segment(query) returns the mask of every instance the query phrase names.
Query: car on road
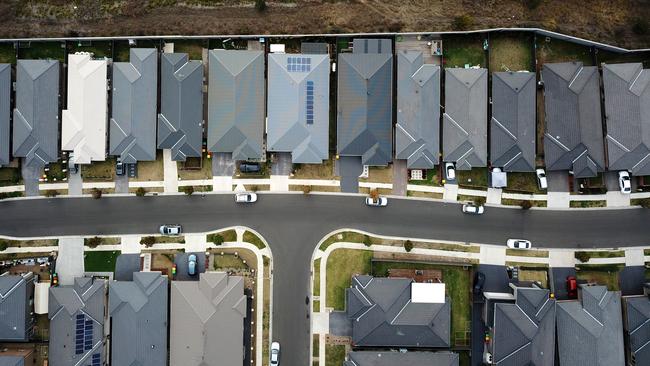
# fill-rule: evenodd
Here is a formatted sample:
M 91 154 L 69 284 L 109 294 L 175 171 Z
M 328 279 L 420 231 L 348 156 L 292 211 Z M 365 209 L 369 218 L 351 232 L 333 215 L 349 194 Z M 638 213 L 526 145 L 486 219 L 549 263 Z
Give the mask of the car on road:
M 236 193 L 235 196 L 235 202 L 238 203 L 253 203 L 257 201 L 257 194 L 252 192 L 242 192 L 240 193 Z
M 273 366 L 277 366 L 279 365 L 280 357 L 280 346 L 279 342 L 272 342 L 270 353 L 270 365 Z
M 365 201 L 366 206 L 381 207 L 387 206 L 388 200 L 386 197 L 379 197 L 375 198 L 371 197 L 367 197 Z
M 529 249 L 533 246 L 529 240 L 521 239 L 508 239 L 507 242 L 507 247 L 514 249 Z
M 462 205 L 462 212 L 467 214 L 471 214 L 480 215 L 484 213 L 484 206 L 482 205 L 479 206 L 472 203 L 466 203 Z
M 537 170 L 536 168 L 536 173 L 538 188 L 542 190 L 546 190 L 548 187 L 547 179 L 546 177 L 545 170 L 540 168 L 538 168 Z
M 179 235 L 182 233 L 182 229 L 181 225 L 169 224 L 165 225 L 161 225 L 159 229 L 159 231 L 162 235 L 173 236 Z
M 619 171 L 618 173 L 618 177 L 620 192 L 624 194 L 630 194 L 631 192 L 631 181 L 630 176 L 628 171 Z
M 196 274 L 197 258 L 195 254 L 190 254 L 188 257 L 188 274 L 191 276 L 197 275 Z
M 577 298 L 577 281 L 575 276 L 567 276 L 566 281 L 566 287 L 568 296 L 571 300 Z
M 445 174 L 446 180 L 453 181 L 456 179 L 455 171 L 455 167 L 453 163 L 448 162 L 446 163 L 445 164 Z
M 253 163 L 247 163 L 245 162 L 240 164 L 239 169 L 241 173 L 255 173 L 260 172 L 261 169 L 259 164 Z
M 485 282 L 485 274 L 482 272 L 476 272 L 474 276 L 474 282 L 473 293 L 476 294 L 480 294 L 483 290 L 483 289 Z

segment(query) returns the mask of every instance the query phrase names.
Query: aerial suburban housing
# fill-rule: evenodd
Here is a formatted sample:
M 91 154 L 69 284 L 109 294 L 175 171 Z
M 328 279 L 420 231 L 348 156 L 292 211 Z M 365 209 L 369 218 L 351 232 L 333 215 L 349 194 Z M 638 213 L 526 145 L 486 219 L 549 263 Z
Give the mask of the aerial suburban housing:
M 0 64 L 0 166 L 7 165 L 10 160 L 10 121 L 11 79 L 11 64 Z
M 209 151 L 220 153 L 230 153 L 233 160 L 258 160 L 262 158 L 264 151 L 265 87 L 265 64 L 263 51 L 244 50 L 230 50 L 218 49 L 209 51 L 208 124 L 208 133 L 207 142 Z
M 428 366 L 432 365 L 439 366 L 459 366 L 459 359 L 458 354 L 447 352 L 418 352 L 416 351 L 403 353 L 399 352 L 356 351 L 348 353 L 348 359 L 342 366 L 391 366 L 395 365 L 418 366 Z
M 34 284 L 36 279 L 33 273 L 29 272 L 21 275 L 11 275 L 7 273 L 0 275 L 0 316 L 0 341 L 25 342 L 31 338 L 34 322 Z
M 457 170 L 469 170 L 475 167 L 487 167 L 487 85 L 488 73 L 486 69 L 479 68 L 471 69 L 450 68 L 445 70 L 445 111 L 442 124 L 443 138 L 443 162 L 455 162 Z
M 625 296 L 622 298 L 623 302 L 623 312 L 626 349 L 626 358 L 630 364 L 642 364 L 646 360 L 650 360 L 650 348 L 647 346 L 650 345 L 650 284 L 646 283 L 644 286 L 644 293 L 636 296 Z
M 160 111 L 158 115 L 157 144 L 157 149 L 170 149 L 173 161 L 185 161 L 187 157 L 202 157 L 203 128 L 203 64 L 199 61 L 189 60 L 188 54 L 182 53 L 166 53 L 161 56 L 160 63 Z

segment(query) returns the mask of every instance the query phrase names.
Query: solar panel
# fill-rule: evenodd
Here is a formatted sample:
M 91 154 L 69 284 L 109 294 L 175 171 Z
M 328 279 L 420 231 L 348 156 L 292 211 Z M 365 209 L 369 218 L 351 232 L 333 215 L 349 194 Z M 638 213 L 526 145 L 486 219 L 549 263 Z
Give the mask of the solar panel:
M 75 331 L 75 354 L 79 355 L 83 353 L 84 343 L 84 330 L 85 318 L 84 314 L 76 314 Z
M 287 60 L 286 70 L 289 72 L 311 72 L 311 58 L 303 57 L 288 57 Z
M 314 82 L 312 81 L 307 81 L 306 84 L 306 124 L 311 125 L 314 123 Z
M 99 354 L 93 354 L 92 357 L 92 366 L 101 366 L 101 355 Z

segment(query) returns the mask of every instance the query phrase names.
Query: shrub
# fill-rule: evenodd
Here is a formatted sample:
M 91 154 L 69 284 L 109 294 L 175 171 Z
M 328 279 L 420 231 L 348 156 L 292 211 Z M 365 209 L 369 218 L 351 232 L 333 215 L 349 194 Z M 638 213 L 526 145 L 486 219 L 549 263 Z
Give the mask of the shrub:
M 58 194 L 59 193 L 55 190 L 48 190 L 44 192 L 45 197 L 56 197 Z
M 145 196 L 146 194 L 146 190 L 142 187 L 138 187 L 135 192 L 136 196 L 141 197 Z
M 249 186 L 249 191 L 253 192 L 257 192 L 259 190 L 259 186 L 257 185 L 253 185 Z
M 156 241 L 156 238 L 152 236 L 144 236 L 146 237 L 142 237 L 140 241 L 140 244 L 147 246 L 145 247 L 150 247 L 154 245 Z
M 102 243 L 102 238 L 96 236 L 94 237 L 93 237 L 86 239 L 86 245 L 91 248 L 95 248 Z
M 634 23 L 632 29 L 635 34 L 639 35 L 643 35 L 647 34 L 650 28 L 650 26 L 648 20 L 644 18 L 638 18 Z
M 185 193 L 186 195 L 191 196 L 194 192 L 194 187 L 192 186 L 184 186 L 180 188 L 181 192 Z
M 218 234 L 210 234 L 207 236 L 207 240 L 218 246 L 219 245 L 221 245 L 224 241 L 224 239 L 222 235 Z
M 404 244 L 404 248 L 406 252 L 410 252 L 413 248 L 413 244 L 410 240 L 406 240 Z
M 306 195 L 310 193 L 311 191 L 311 186 L 307 185 L 304 185 L 302 188 L 302 192 Z
M 476 196 L 474 197 L 473 198 L 473 203 L 477 206 L 481 206 L 485 204 L 486 200 L 486 198 L 481 196 Z
M 650 198 L 645 198 L 640 200 L 639 201 L 639 205 L 644 208 L 649 209 L 650 209 Z
M 529 200 L 523 200 L 522 202 L 521 200 L 520 206 L 523 210 L 527 210 L 531 208 L 532 206 L 532 202 Z
M 102 190 L 97 188 L 93 188 L 91 194 L 93 199 L 98 199 L 102 197 Z
M 585 263 L 589 261 L 591 257 L 589 253 L 587 252 L 576 252 L 575 254 L 575 258 L 579 260 L 580 262 Z
M 379 194 L 378 189 L 374 188 L 376 189 L 371 189 L 369 193 L 370 198 L 374 199 L 372 200 L 377 200 L 379 198 Z
M 368 247 L 372 245 L 372 241 L 370 237 L 368 235 L 364 235 L 363 242 L 364 245 Z
M 5 251 L 8 247 L 8 242 L 3 240 L 1 241 L 0 242 L 0 251 Z
M 524 0 L 524 3 L 526 7 L 530 10 L 533 10 L 537 8 L 541 4 L 542 0 Z
M 463 16 L 458 16 L 454 18 L 452 25 L 453 30 L 467 30 L 472 27 L 474 23 L 474 19 L 472 16 L 468 15 L 461 15 Z
M 265 0 L 255 0 L 255 9 L 260 12 L 261 12 L 265 11 L 267 7 L 266 2 Z

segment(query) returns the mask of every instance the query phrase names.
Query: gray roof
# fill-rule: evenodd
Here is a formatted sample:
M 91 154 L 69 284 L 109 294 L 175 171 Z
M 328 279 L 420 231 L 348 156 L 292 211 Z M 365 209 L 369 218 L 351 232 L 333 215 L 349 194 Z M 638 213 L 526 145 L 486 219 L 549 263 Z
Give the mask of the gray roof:
M 470 69 L 450 68 L 445 70 L 445 112 L 443 116 L 443 162 L 456 162 L 456 170 L 469 170 L 474 167 L 486 167 L 487 161 L 487 69 Z
M 34 277 L 30 272 L 29 275 L 4 275 L 0 276 L 0 341 L 28 341 L 30 337 L 33 323 L 30 313 L 33 312 L 33 306 L 29 302 L 33 303 L 34 289 Z
M 392 109 L 393 103 L 392 80 L 393 70 L 392 53 L 343 53 L 339 55 L 338 76 L 337 125 L 337 152 L 343 156 L 360 156 L 363 165 L 384 166 L 392 161 Z
M 624 366 L 624 351 L 620 292 L 608 291 L 605 286 L 590 286 L 580 285 L 580 290 L 582 301 L 566 301 L 557 303 L 557 338 L 560 366 Z
M 232 153 L 233 160 L 252 160 L 261 159 L 263 154 L 263 139 L 265 118 L 264 99 L 265 94 L 264 57 L 264 51 L 230 50 L 210 50 L 209 55 L 209 80 L 208 139 L 208 150 L 213 152 Z
M 329 54 L 268 54 L 268 97 L 267 150 L 275 152 L 292 152 L 292 163 L 320 163 L 330 157 L 328 148 L 329 140 Z
M 104 280 L 81 277 L 77 277 L 73 286 L 50 287 L 49 293 L 48 316 L 50 320 L 49 343 L 49 364 L 53 366 L 87 365 L 91 363 L 94 358 L 104 362 L 104 317 L 106 297 Z
M 535 170 L 536 107 L 536 82 L 535 73 L 529 72 L 494 72 L 492 76 L 492 116 L 490 126 L 490 159 L 493 166 L 499 167 L 508 172 L 531 172 Z
M 629 341 L 629 350 L 635 357 L 637 361 L 646 360 L 650 360 L 650 298 L 647 296 L 640 296 L 636 297 L 629 297 L 624 299 L 626 328 Z
M 113 62 L 112 116 L 110 123 L 110 134 L 109 149 L 110 155 L 120 156 L 123 163 L 135 163 L 139 161 L 152 161 L 156 159 L 156 128 L 157 96 L 157 68 L 158 58 L 156 49 L 136 48 L 130 48 L 130 62 Z
M 243 363 L 243 320 L 246 314 L 246 297 L 244 293 L 244 281 L 242 277 L 229 276 L 222 272 L 208 272 L 200 274 L 200 281 L 173 281 L 171 286 L 170 333 L 170 365 L 198 366 L 237 365 Z
M 317 42 L 302 42 L 301 45 L 301 53 L 304 54 L 328 54 L 329 52 L 329 48 L 327 43 Z
M 407 352 L 405 353 L 397 352 L 355 351 L 348 353 L 348 361 L 344 362 L 343 366 L 393 366 L 397 365 L 406 366 L 459 366 L 459 354 L 448 352 Z
M 187 53 L 166 53 L 161 56 L 161 80 L 160 84 L 161 90 L 161 112 L 158 116 L 157 147 L 161 149 L 171 149 L 173 161 L 185 161 L 187 157 L 202 157 L 203 127 L 203 66 L 201 61 L 190 61 Z
M 133 281 L 112 281 L 109 285 L 109 315 L 111 319 L 111 358 L 113 365 L 163 366 L 167 364 L 167 325 L 168 282 L 167 277 L 158 272 L 135 272 L 133 276 Z
M 521 365 L 554 366 L 555 336 L 555 322 L 556 304 L 554 299 L 549 298 L 550 291 L 545 289 L 516 287 L 515 292 L 515 303 L 498 303 L 494 304 L 493 335 L 491 346 L 494 364 L 503 366 L 510 365 L 514 366 Z
M 416 169 L 431 169 L 439 162 L 440 116 L 440 67 L 432 64 L 424 64 L 422 51 L 404 50 L 397 53 L 397 119 L 395 145 L 397 159 L 407 159 L 407 168 Z
M 10 104 L 11 82 L 11 64 L 0 64 L 0 166 L 8 164 L 10 160 Z
M 116 262 L 114 274 L 114 279 L 117 281 L 133 281 L 133 273 L 141 271 L 141 261 L 140 254 L 136 253 L 122 253 L 116 258 Z
M 353 41 L 353 53 L 366 54 L 392 54 L 392 40 L 384 38 L 384 39 L 357 38 L 356 38 Z
M 0 366 L 23 366 L 25 365 L 24 361 L 24 357 L 18 356 L 4 356 L 0 355 Z
M 650 175 L 650 70 L 644 70 L 642 63 L 630 63 L 626 64 L 603 65 L 603 80 L 605 95 L 605 105 L 607 132 L 606 138 L 608 149 L 608 165 L 610 170 L 628 170 L 637 176 Z
M 542 71 L 542 76 L 544 83 L 544 89 L 546 130 L 544 137 L 544 149 L 546 169 L 550 171 L 560 171 L 569 170 L 574 172 L 576 178 L 593 177 L 604 170 L 605 163 L 601 114 L 599 75 L 597 67 L 583 67 L 582 62 L 569 62 L 544 64 Z
M 419 347 L 446 348 L 450 346 L 450 303 L 448 297 L 444 303 L 411 303 L 411 279 L 389 278 L 380 278 L 369 276 L 355 276 L 352 280 L 352 287 L 346 290 L 346 311 L 353 324 L 353 342 L 356 346 Z
M 55 60 L 18 60 L 16 78 L 16 101 L 13 118 L 13 155 L 17 157 L 24 157 L 27 166 L 41 167 L 48 163 L 58 161 L 59 119 L 59 62 Z

